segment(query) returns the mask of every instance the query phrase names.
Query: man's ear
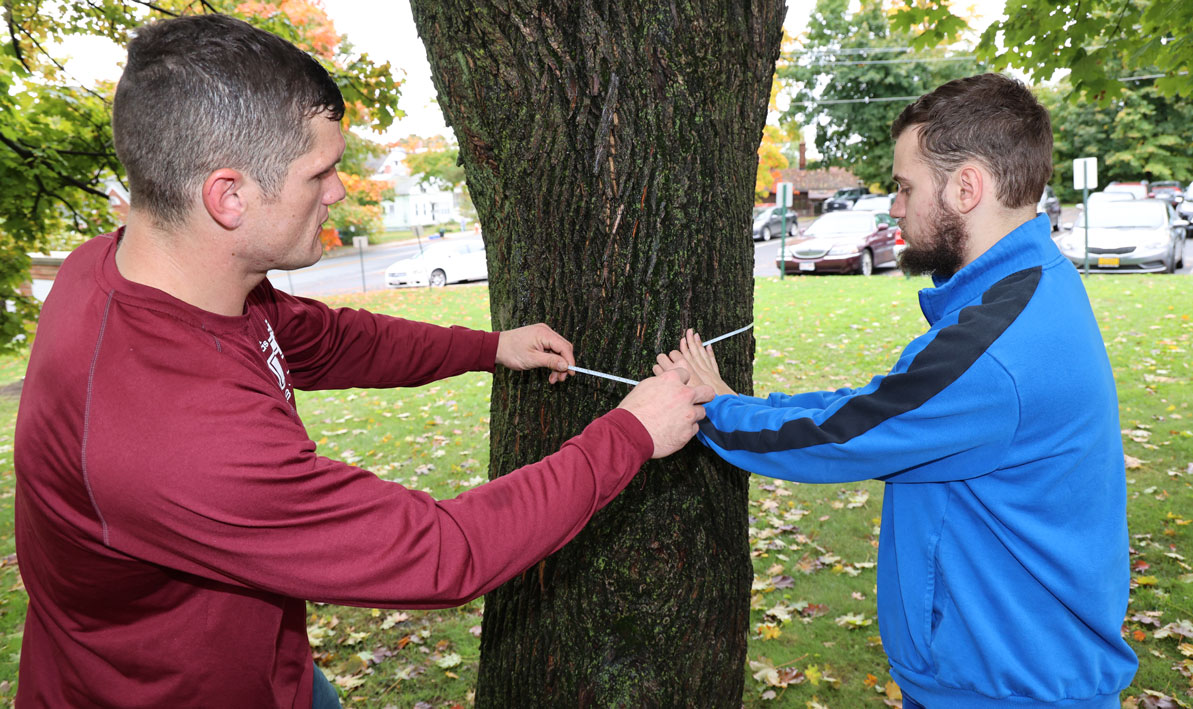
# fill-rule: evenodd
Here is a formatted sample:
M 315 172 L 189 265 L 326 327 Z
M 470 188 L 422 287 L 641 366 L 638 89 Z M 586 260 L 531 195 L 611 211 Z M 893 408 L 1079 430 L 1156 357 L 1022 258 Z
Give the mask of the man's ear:
M 245 175 L 240 171 L 229 168 L 220 168 L 209 174 L 202 186 L 202 202 L 210 217 L 224 228 L 229 230 L 237 228 L 243 223 L 247 205 L 247 191 L 249 184 Z
M 963 214 L 970 213 L 985 197 L 984 191 L 991 185 L 986 174 L 977 166 L 971 162 L 962 166 L 955 174 L 956 183 L 955 190 L 958 211 Z

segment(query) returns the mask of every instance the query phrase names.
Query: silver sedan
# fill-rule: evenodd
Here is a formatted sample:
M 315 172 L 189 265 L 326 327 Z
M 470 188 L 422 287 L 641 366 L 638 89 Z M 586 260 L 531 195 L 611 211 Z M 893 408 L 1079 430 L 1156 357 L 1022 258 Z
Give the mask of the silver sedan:
M 1087 258 L 1086 239 L 1088 222 L 1088 263 L 1091 271 L 1108 272 L 1172 272 L 1183 265 L 1183 255 L 1188 222 L 1179 218 L 1168 201 L 1151 199 L 1122 201 L 1095 201 L 1091 199 L 1086 213 L 1080 215 L 1072 230 L 1057 241 L 1062 253 L 1079 268 L 1083 268 Z

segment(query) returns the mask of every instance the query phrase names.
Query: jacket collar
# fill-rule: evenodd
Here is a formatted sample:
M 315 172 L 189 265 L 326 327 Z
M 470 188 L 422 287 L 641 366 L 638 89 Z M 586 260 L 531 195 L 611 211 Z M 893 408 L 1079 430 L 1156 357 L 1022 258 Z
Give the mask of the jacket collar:
M 933 325 L 947 314 L 977 299 L 994 284 L 1009 275 L 1028 268 L 1044 266 L 1059 258 L 1063 258 L 1052 240 L 1050 223 L 1046 214 L 1040 214 L 1008 233 L 972 262 L 964 267 L 950 278 L 932 277 L 935 287 L 921 290 L 919 296 L 921 309 L 929 324 Z

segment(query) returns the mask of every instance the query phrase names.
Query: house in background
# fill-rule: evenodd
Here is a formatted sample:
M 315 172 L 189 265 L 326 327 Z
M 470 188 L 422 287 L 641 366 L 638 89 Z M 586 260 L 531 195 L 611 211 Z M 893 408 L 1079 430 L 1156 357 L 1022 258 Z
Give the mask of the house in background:
M 446 191 L 435 185 L 420 184 L 411 174 L 405 162 L 407 151 L 402 148 L 396 148 L 376 161 L 375 171 L 371 179 L 390 183 L 394 190 L 394 197 L 381 203 L 383 223 L 386 230 L 408 229 L 416 225 L 431 225 L 457 220 L 460 191 Z
M 834 167 L 815 169 L 806 169 L 806 146 L 802 141 L 799 145 L 799 156 L 798 167 L 772 171 L 776 182 L 791 182 L 793 186 L 793 206 L 800 214 L 813 215 L 821 213 L 823 202 L 832 197 L 835 192 L 840 189 L 863 186 L 861 180 L 844 168 Z M 772 204 L 776 201 L 773 190 L 764 201 Z
M 110 178 L 105 180 L 103 186 L 109 200 L 109 205 L 111 210 L 116 217 L 118 222 L 122 224 L 126 222 L 128 217 L 130 205 L 130 195 L 127 189 L 115 178 Z

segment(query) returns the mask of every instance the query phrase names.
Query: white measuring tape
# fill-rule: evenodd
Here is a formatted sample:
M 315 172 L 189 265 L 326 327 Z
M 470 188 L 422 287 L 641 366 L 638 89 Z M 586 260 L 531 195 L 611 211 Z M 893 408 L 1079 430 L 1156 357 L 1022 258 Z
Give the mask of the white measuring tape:
M 575 366 L 569 366 L 568 370 L 606 379 L 634 386 L 639 385 L 639 381 L 621 377 L 593 370 Z M 716 337 L 703 343 L 703 346 L 710 346 L 715 343 L 725 339 L 744 332 L 752 328 L 755 323 L 752 322 L 743 327 Z

